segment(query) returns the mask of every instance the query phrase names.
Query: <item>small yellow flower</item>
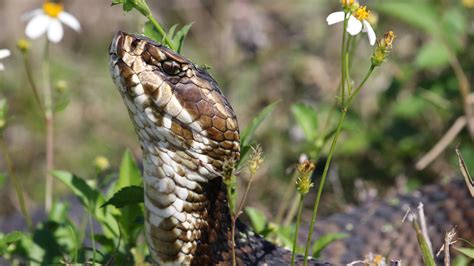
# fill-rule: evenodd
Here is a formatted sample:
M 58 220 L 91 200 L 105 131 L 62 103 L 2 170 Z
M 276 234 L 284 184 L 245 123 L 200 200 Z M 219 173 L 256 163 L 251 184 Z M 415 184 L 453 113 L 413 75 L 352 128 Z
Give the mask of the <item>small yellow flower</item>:
M 465 7 L 470 8 L 474 8 L 474 0 L 463 0 L 462 3 Z
M 360 21 L 366 20 L 369 17 L 370 11 L 371 10 L 367 10 L 366 6 L 360 6 L 354 13 L 354 17 L 358 19 Z
M 341 0 L 341 3 L 342 7 L 347 7 L 349 8 L 353 6 L 355 2 L 355 0 Z
M 49 40 L 56 43 L 62 40 L 64 32 L 63 31 L 62 22 L 78 32 L 81 29 L 79 21 L 71 14 L 65 11 L 62 4 L 51 0 L 44 3 L 41 9 L 36 9 L 27 13 L 22 17 L 25 19 L 30 19 L 26 28 L 25 33 L 28 38 L 35 39 L 46 33 Z
M 393 32 L 393 31 L 389 31 L 385 33 L 383 38 L 377 41 L 377 44 L 375 48 L 371 59 L 372 63 L 372 65 L 376 66 L 380 66 L 385 60 L 393 46 L 393 42 L 396 36 Z
M 313 183 L 311 181 L 311 177 L 312 173 L 315 168 L 315 165 L 311 162 L 308 159 L 297 165 L 297 171 L 298 177 L 296 183 L 298 192 L 303 195 L 304 195 L 308 193 L 311 187 L 313 187 Z
M 107 170 L 110 166 L 109 160 L 106 157 L 102 156 L 97 156 L 94 160 L 94 165 L 99 171 L 103 171 Z
M 49 2 L 45 2 L 43 5 L 43 9 L 44 13 L 51 17 L 52 17 L 56 18 L 63 10 L 63 6 L 61 3 Z
M 263 152 L 261 146 L 257 144 L 257 146 L 255 147 L 251 146 L 252 150 L 249 161 L 249 169 L 251 174 L 254 175 L 260 166 L 263 162 L 264 161 L 263 156 Z
M 390 49 L 392 48 L 392 44 L 396 36 L 395 35 L 393 31 L 388 31 L 388 32 L 384 34 L 384 38 L 383 40 L 385 43 L 386 47 Z
M 29 41 L 27 39 L 23 38 L 22 38 L 17 41 L 17 47 L 21 52 L 25 54 L 26 53 L 29 51 L 31 45 Z
M 370 14 L 370 10 L 367 10 L 366 6 L 361 6 L 356 9 L 357 10 L 351 11 L 346 12 L 342 11 L 336 12 L 331 13 L 326 19 L 328 25 L 332 25 L 336 23 L 343 22 L 344 20 L 345 15 L 347 20 L 347 31 L 350 35 L 355 36 L 361 32 L 365 32 L 367 33 L 370 45 L 374 45 L 376 41 L 376 35 L 371 25 L 367 20 Z

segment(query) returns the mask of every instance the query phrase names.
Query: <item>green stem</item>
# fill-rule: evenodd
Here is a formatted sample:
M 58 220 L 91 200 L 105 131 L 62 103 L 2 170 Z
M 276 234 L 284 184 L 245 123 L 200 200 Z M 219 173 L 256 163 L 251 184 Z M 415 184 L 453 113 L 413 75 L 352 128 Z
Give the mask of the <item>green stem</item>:
M 293 241 L 292 257 L 291 264 L 293 266 L 295 265 L 295 258 L 297 243 L 299 228 L 301 221 L 302 210 L 303 204 L 304 195 L 302 194 L 300 194 L 300 200 L 298 208 L 297 220 L 296 222 L 295 233 Z
M 355 96 L 358 94 L 362 87 L 363 87 L 375 68 L 377 66 L 372 65 L 371 66 L 365 76 L 362 82 L 361 83 L 354 92 L 350 95 L 346 105 L 345 104 L 345 108 L 349 108 Z
M 341 83 L 341 102 L 344 103 L 345 99 L 345 61 L 344 56 L 346 52 L 346 44 L 345 46 L 346 40 L 346 33 L 348 21 L 346 12 L 344 12 L 344 18 L 343 29 L 342 34 L 343 34 L 342 38 L 341 55 L 341 78 L 342 76 Z
M 350 75 L 349 53 L 350 55 L 349 50 L 352 38 L 350 35 L 349 37 L 346 44 L 345 54 L 343 55 L 344 59 L 344 73 L 345 77 L 344 78 L 347 82 L 347 91 L 349 95 L 352 93 L 352 87 Z
M 308 258 L 310 245 L 311 244 L 312 236 L 314 229 L 314 225 L 316 221 L 317 214 L 322 192 L 324 186 L 328 171 L 329 167 L 336 145 L 338 139 L 340 134 L 345 117 L 347 113 L 347 108 L 343 108 L 338 124 L 336 132 L 334 136 L 326 162 L 321 180 L 319 186 L 316 200 L 314 206 L 310 225 L 310 229 L 307 240 L 305 248 L 305 252 L 304 265 L 306 266 Z
M 53 196 L 53 178 L 51 174 L 54 167 L 54 133 L 53 129 L 54 127 L 53 104 L 51 83 L 50 60 L 50 50 L 49 52 L 50 43 L 48 39 L 46 39 L 43 61 L 43 71 L 44 93 L 44 115 L 46 127 L 46 177 L 45 200 L 45 208 L 48 213 L 51 208 Z
M 171 50 L 176 51 L 174 46 L 173 44 L 168 37 L 166 33 L 161 25 L 150 13 L 148 16 L 146 16 L 148 20 L 149 20 L 162 36 L 164 36 L 164 40 L 166 44 Z
M 232 266 L 236 266 L 235 244 L 235 225 L 237 218 L 235 212 L 235 204 L 233 195 L 233 191 L 235 183 L 235 179 L 236 177 L 232 174 L 226 182 L 225 182 L 227 190 L 227 198 L 228 200 L 231 217 L 232 224 L 231 225 L 231 242 L 232 262 Z
M 92 265 L 95 265 L 96 257 L 96 251 L 95 238 L 94 240 L 95 235 L 92 220 L 92 209 L 89 214 L 89 223 L 91 235 L 91 239 L 93 251 Z
M 38 91 L 33 75 L 30 62 L 28 56 L 26 52 L 22 52 L 23 57 L 23 61 L 28 82 L 29 83 L 34 95 L 36 101 L 40 108 L 42 113 L 44 113 L 44 108 L 40 99 Z
M 9 155 L 8 149 L 5 143 L 1 137 L 0 142 L 0 148 L 3 155 L 5 159 L 6 164 L 9 175 L 12 179 L 16 192 L 22 214 L 24 217 L 29 230 L 33 232 L 33 228 L 32 221 L 25 203 L 24 194 L 23 190 L 15 173 L 12 161 Z
M 325 183 L 329 168 L 336 146 L 338 139 L 342 129 L 342 126 L 349 108 L 355 96 L 359 93 L 360 89 L 364 86 L 369 77 L 372 73 L 375 67 L 376 66 L 372 65 L 361 83 L 353 93 L 349 97 L 347 103 L 343 106 L 340 118 L 337 127 L 328 155 L 324 169 L 318 189 L 317 197 L 314 206 L 310 225 L 310 229 L 307 240 L 305 248 L 305 252 L 304 265 L 306 266 L 308 258 L 310 246 L 314 229 L 314 225 L 316 221 L 317 215 L 318 210 L 323 189 Z

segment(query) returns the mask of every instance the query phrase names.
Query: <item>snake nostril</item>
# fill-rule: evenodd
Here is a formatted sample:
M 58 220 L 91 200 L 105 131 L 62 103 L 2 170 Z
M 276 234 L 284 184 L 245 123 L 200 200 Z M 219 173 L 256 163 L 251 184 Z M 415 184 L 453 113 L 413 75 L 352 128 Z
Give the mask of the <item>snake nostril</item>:
M 180 66 L 177 62 L 168 60 L 162 63 L 164 72 L 170 75 L 174 75 L 178 74 L 181 70 Z

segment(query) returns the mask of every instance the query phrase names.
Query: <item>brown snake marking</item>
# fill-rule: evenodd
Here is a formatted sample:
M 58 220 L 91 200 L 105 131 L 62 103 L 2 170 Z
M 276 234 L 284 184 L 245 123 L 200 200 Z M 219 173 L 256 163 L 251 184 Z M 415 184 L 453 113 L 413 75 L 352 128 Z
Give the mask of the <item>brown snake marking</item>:
M 225 160 L 234 161 L 239 159 L 239 127 L 234 111 L 223 95 L 214 79 L 204 70 L 197 67 L 187 59 L 142 36 L 118 32 L 110 46 L 110 68 L 113 79 L 121 94 L 137 133 L 143 154 L 145 198 L 145 234 L 152 258 L 159 265 L 191 264 L 196 265 L 230 264 L 230 219 L 225 189 L 221 176 Z M 330 246 L 322 255 L 338 263 L 361 259 L 369 250 L 387 254 L 387 248 L 402 251 L 394 257 L 410 256 L 415 258 L 413 262 L 419 261 L 419 255 L 416 251 L 416 244 L 409 247 L 407 253 L 402 250 L 407 245 L 409 237 L 404 238 L 407 242 L 399 241 L 398 232 L 378 234 L 383 226 L 398 219 L 394 214 L 403 215 L 402 210 L 387 204 L 381 204 L 375 211 L 369 208 L 361 208 L 350 214 L 337 215 L 317 223 L 316 232 L 348 232 L 352 236 Z M 428 201 L 427 217 L 438 217 L 446 214 L 453 205 L 463 207 L 464 211 L 457 215 L 429 222 L 437 224 L 444 221 L 444 226 L 459 224 L 461 236 L 474 237 L 474 202 L 457 185 L 460 195 L 452 195 L 453 186 L 439 186 L 421 193 L 423 199 Z M 291 255 L 289 251 L 279 248 L 256 235 L 243 224 L 238 223 L 236 242 L 236 253 L 239 264 L 252 265 L 258 264 L 289 265 Z M 417 197 L 407 197 L 401 204 L 417 204 Z M 403 229 L 403 235 L 414 236 L 412 231 Z M 309 264 L 318 265 L 325 264 L 312 260 Z M 440 230 L 445 227 L 439 227 L 434 232 L 441 236 Z M 300 239 L 306 239 L 302 230 Z M 348 228 L 350 222 L 355 230 Z M 296 261 L 301 264 L 301 256 Z

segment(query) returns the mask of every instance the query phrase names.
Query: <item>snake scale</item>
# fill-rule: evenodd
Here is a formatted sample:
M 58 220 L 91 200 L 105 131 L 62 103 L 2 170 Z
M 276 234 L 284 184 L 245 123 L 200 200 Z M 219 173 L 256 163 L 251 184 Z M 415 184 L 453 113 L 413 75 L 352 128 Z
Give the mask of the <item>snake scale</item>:
M 232 264 L 230 233 L 231 223 L 226 194 L 226 188 L 221 177 L 225 161 L 235 161 L 239 159 L 239 128 L 235 113 L 213 78 L 203 69 L 198 67 L 187 59 L 143 36 L 118 32 L 115 36 L 110 47 L 110 68 L 112 77 L 124 101 L 139 139 L 143 155 L 143 174 L 145 194 L 145 235 L 152 259 L 158 265 L 199 265 Z M 361 208 L 349 214 L 336 215 L 317 224 L 316 234 L 327 232 L 348 232 L 351 236 L 330 246 L 323 252 L 323 258 L 335 263 L 348 262 L 353 259 L 360 259 L 369 251 L 387 253 L 390 247 L 396 256 L 409 255 L 419 262 L 416 252 L 403 253 L 403 248 L 413 237 L 413 232 L 405 229 L 402 233 L 409 236 L 399 240 L 397 228 L 385 229 L 382 239 L 374 233 L 395 218 L 392 214 L 397 212 L 396 206 L 412 203 L 418 199 L 412 196 L 400 199 L 396 205 L 386 203 L 373 207 Z M 459 232 L 465 239 L 474 238 L 474 204 L 462 187 L 450 185 L 431 188 L 442 193 L 421 192 L 419 197 L 430 201 L 427 207 L 427 216 L 443 221 L 445 226 L 458 223 Z M 242 223 L 238 222 L 236 236 L 236 256 L 238 265 L 288 265 L 291 258 L 290 252 L 267 241 L 255 234 Z M 455 207 L 462 210 L 456 214 L 449 216 L 447 211 Z M 311 265 L 330 265 L 330 263 L 311 260 Z M 434 232 L 443 235 L 440 231 L 447 228 L 436 228 Z M 297 264 L 301 263 L 303 258 L 297 257 Z M 416 247 L 409 246 L 410 251 L 415 251 Z

